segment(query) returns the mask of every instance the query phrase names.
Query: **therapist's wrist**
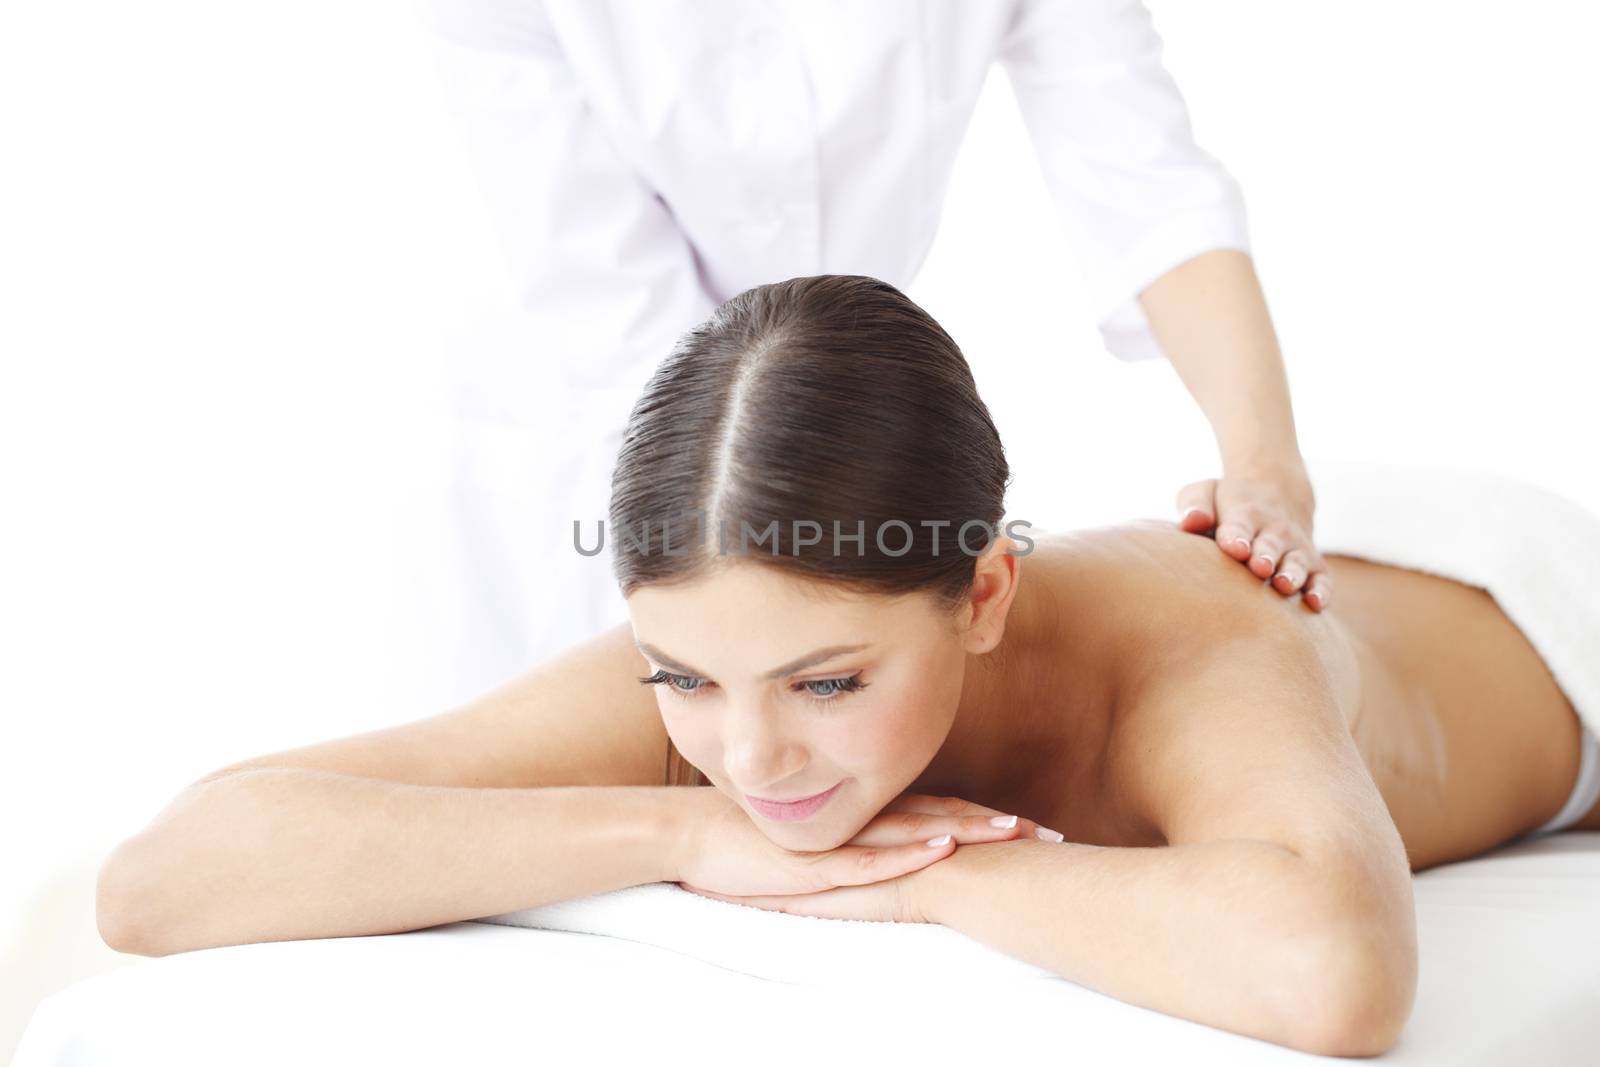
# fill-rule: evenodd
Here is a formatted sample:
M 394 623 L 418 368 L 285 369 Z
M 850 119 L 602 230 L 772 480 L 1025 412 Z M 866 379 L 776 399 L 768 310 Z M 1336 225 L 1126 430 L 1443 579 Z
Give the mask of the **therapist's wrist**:
M 1317 506 L 1315 492 L 1304 463 L 1297 454 L 1288 459 L 1281 458 L 1224 464 L 1223 476 L 1225 480 L 1269 486 L 1274 496 L 1301 522 L 1305 524 L 1308 534 Z
M 1286 397 L 1279 399 L 1267 397 L 1230 411 L 1226 417 L 1211 418 L 1224 477 L 1283 482 L 1308 481 L 1296 427 Z
M 1291 488 L 1304 488 L 1309 495 L 1310 479 L 1305 462 L 1295 445 L 1277 447 L 1257 448 L 1222 453 L 1223 477 L 1257 481 L 1265 481 Z

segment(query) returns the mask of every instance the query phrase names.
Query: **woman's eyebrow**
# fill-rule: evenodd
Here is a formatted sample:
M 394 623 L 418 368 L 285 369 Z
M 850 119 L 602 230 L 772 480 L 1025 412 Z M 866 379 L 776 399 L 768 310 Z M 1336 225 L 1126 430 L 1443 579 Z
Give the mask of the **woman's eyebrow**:
M 841 655 L 862 650 L 870 646 L 864 644 L 829 646 L 815 650 L 790 662 L 766 672 L 762 677 L 768 680 L 779 678 L 827 661 Z M 706 673 L 675 660 L 650 644 L 635 640 L 636 647 L 643 653 L 657 662 L 675 671 L 698 677 L 704 677 Z

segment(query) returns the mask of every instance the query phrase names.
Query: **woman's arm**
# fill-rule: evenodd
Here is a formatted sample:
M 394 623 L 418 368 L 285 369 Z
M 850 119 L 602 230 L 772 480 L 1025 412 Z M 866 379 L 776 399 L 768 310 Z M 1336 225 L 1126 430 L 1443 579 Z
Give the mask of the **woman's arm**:
M 186 788 L 150 825 L 117 848 L 101 867 L 97 903 L 101 936 L 115 948 L 150 956 L 221 944 L 391 932 L 488 915 L 667 877 L 659 868 L 662 821 L 691 802 L 688 791 L 664 787 L 667 736 L 654 697 L 634 680 L 649 670 L 625 623 L 604 631 L 455 709 L 423 719 L 279 752 L 229 765 Z
M 1409 1012 L 1414 971 L 1404 942 L 1397 943 L 1385 923 L 1372 923 L 1340 896 L 1339 883 L 1308 860 L 1266 840 L 1219 840 L 1155 848 L 1126 848 L 1021 840 L 959 847 L 951 857 L 905 878 L 921 918 L 952 927 L 989 946 L 1123 1001 L 1290 1047 L 1323 1055 L 1370 1056 L 1392 1046 Z
M 1123 848 L 1022 841 L 963 847 L 942 863 L 909 876 L 908 894 L 925 918 L 952 926 L 987 944 L 1120 999 L 1218 1027 L 1321 1054 L 1370 1055 L 1392 1046 L 1412 1007 L 1417 977 L 1417 940 L 1409 861 L 1397 830 L 1348 730 L 1344 711 L 1360 686 L 1335 616 L 1306 614 L 1222 564 L 1227 580 L 1176 588 L 1160 567 L 1124 580 L 1167 588 L 1134 588 L 1110 600 L 1141 605 L 1123 639 L 1124 662 L 1108 664 L 1120 681 L 1103 782 L 1106 799 L 1158 830 L 1165 847 Z
M 387 934 L 513 911 L 629 886 L 675 879 L 680 827 L 701 790 L 642 786 L 503 788 L 420 786 L 299 768 L 263 767 L 210 778 L 188 788 L 145 830 L 124 842 L 100 868 L 96 915 L 103 940 L 119 951 L 155 956 L 209 947 L 267 941 Z

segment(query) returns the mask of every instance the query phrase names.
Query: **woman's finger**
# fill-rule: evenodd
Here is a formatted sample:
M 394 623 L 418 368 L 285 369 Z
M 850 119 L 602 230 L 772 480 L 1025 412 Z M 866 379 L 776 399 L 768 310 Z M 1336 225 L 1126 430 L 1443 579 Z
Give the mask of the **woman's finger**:
M 1008 840 L 1023 835 L 1033 835 L 1036 824 L 1015 815 L 985 815 L 948 816 L 914 812 L 886 812 L 878 815 L 851 840 L 850 844 L 877 847 L 892 847 L 930 839 L 945 834 L 953 835 L 958 844 L 966 844 Z
M 957 815 L 968 814 L 985 814 L 992 817 L 1007 814 L 963 798 L 905 793 L 883 810 L 888 811 L 903 810 L 914 811 L 923 810 Z M 1043 826 L 1036 821 L 1023 818 L 1019 822 L 1017 837 L 1032 837 L 1053 842 L 1062 842 L 1065 838 L 1060 832 Z
M 954 853 L 957 845 L 952 835 L 944 834 L 926 841 L 891 847 L 860 846 L 847 844 L 817 855 L 811 861 L 814 867 L 827 882 L 833 886 L 862 885 L 889 880 L 921 869 Z
M 992 825 L 986 820 L 1011 818 L 1010 814 L 962 798 L 921 794 L 903 794 L 883 809 L 879 816 L 891 813 L 920 814 L 933 818 L 925 826 L 929 832 L 925 833 L 913 822 L 897 828 L 890 820 L 880 827 L 877 819 L 867 825 L 851 843 L 878 845 L 896 844 L 919 837 L 929 837 L 945 832 L 955 833 L 959 843 L 1029 837 L 1058 841 L 1064 838 L 1056 831 L 1044 828 L 1034 820 L 1018 817 L 1014 826 Z

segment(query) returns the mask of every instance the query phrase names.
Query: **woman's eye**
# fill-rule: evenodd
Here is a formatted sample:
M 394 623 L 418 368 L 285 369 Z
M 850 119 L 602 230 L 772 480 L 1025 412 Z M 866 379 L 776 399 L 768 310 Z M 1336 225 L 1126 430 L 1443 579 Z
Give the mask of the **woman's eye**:
M 687 697 L 695 695 L 705 684 L 706 680 L 698 677 L 674 674 L 658 669 L 651 676 L 636 679 L 644 684 L 666 687 L 674 692 Z
M 865 688 L 865 684 L 860 682 L 858 676 L 854 676 L 808 681 L 800 684 L 812 697 L 825 700 L 835 698 L 838 694 L 850 692 Z
M 827 703 L 843 694 L 866 688 L 859 675 L 808 681 L 795 684 L 793 688 L 798 692 L 803 692 L 811 699 Z M 638 679 L 641 683 L 667 687 L 673 692 L 685 697 L 693 696 L 710 684 L 702 677 L 675 674 L 659 669 L 650 676 Z

